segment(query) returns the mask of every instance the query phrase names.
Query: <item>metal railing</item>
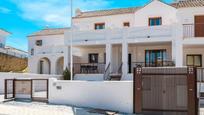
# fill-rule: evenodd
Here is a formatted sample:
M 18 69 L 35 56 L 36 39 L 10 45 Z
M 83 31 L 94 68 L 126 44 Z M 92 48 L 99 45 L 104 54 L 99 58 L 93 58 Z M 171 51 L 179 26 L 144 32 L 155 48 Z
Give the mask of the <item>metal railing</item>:
M 110 80 L 111 79 L 110 76 L 111 71 L 110 68 L 110 62 L 105 70 L 103 78 L 104 76 L 104 80 Z
M 0 48 L 0 53 L 6 54 L 12 56 L 20 58 L 27 58 L 28 57 L 28 53 L 27 52 L 14 50 L 7 48 Z
M 175 66 L 174 62 L 172 61 L 163 61 L 155 63 L 153 62 L 132 62 L 132 64 L 133 68 L 138 66 L 147 67 L 164 67 Z
M 121 63 L 119 67 L 117 72 L 118 74 L 122 74 L 122 69 L 123 63 Z
M 199 68 L 198 66 L 197 71 L 197 81 L 200 82 L 204 82 L 204 68 Z
M 134 68 L 139 66 L 144 67 L 170 67 L 175 66 L 175 63 L 172 61 L 161 61 L 163 62 L 155 63 L 141 62 L 132 62 L 130 67 L 129 65 L 130 68 L 131 66 L 131 71 L 130 72 L 132 73 Z
M 204 29 L 204 23 L 200 23 L 198 24 L 183 24 L 183 35 L 184 39 L 195 37 L 204 37 L 204 35 L 202 31 L 199 31 Z
M 105 69 L 105 65 L 107 64 L 103 63 L 73 63 L 73 73 L 76 74 L 104 74 Z

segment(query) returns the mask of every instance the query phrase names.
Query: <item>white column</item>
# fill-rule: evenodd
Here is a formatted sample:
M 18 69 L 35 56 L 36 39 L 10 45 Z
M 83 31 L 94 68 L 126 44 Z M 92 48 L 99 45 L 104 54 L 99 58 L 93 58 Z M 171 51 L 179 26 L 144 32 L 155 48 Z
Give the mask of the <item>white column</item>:
M 182 44 L 183 38 L 183 26 L 180 24 L 175 24 L 173 28 L 171 29 L 175 30 L 173 32 L 172 49 L 172 58 L 175 63 L 175 66 L 178 67 L 182 67 L 183 65 L 183 42 Z
M 50 70 L 51 68 L 50 73 L 52 74 L 56 74 L 56 60 L 54 59 L 55 60 L 49 60 L 51 61 L 50 64 L 51 64 L 50 67 L 51 65 Z
M 111 62 L 112 64 L 112 44 L 111 43 L 107 43 L 106 46 L 106 69 L 108 66 L 110 62 L 110 71 L 111 69 L 112 71 L 111 67 L 112 68 L 111 64 L 112 66 Z
M 178 67 L 182 67 L 183 65 L 183 45 L 181 40 L 175 40 L 173 41 L 172 42 L 172 56 L 174 63 L 175 61 L 175 66 Z
M 69 70 L 70 66 L 70 47 L 68 46 L 67 45 L 64 49 L 64 71 L 66 68 L 66 66 Z
M 122 63 L 123 63 L 122 67 L 122 71 L 123 75 L 122 74 L 122 79 L 125 77 L 127 77 L 128 71 L 128 43 L 124 41 L 122 44 Z

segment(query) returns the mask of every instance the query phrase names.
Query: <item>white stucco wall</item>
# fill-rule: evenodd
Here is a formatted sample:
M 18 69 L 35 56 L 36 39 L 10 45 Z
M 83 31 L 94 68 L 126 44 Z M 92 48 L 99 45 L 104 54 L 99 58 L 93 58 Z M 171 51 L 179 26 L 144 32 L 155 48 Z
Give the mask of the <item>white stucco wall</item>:
M 133 111 L 133 82 L 129 81 L 117 81 L 103 82 L 101 81 L 97 82 L 91 81 L 93 82 L 81 81 L 58 81 L 55 79 L 50 79 L 49 86 L 50 91 L 49 92 L 49 103 L 57 104 L 61 104 L 72 105 L 82 107 L 87 107 L 103 109 L 116 111 L 128 113 L 132 113 Z M 61 89 L 57 89 L 57 87 L 61 87 Z
M 64 45 L 64 34 L 60 34 L 62 35 L 53 35 L 43 36 L 29 37 L 28 39 L 29 53 L 30 55 L 31 49 L 36 47 L 36 40 L 42 40 L 42 47 L 51 46 L 49 47 L 62 46 Z
M 38 69 L 39 65 L 39 61 L 44 58 L 47 58 L 50 62 L 50 64 L 51 72 L 49 73 L 53 74 L 57 74 L 57 65 L 58 67 L 57 63 L 60 58 L 64 57 L 64 55 L 65 54 L 61 53 L 56 54 L 58 53 L 54 54 L 45 54 L 35 55 L 28 58 L 28 67 L 29 73 L 39 73 L 39 67 Z
M 134 24 L 134 15 L 133 13 L 131 14 L 122 14 L 106 16 L 95 17 L 83 18 L 79 18 L 73 19 L 74 27 L 75 30 L 93 30 L 95 29 L 94 26 L 95 23 L 105 23 L 105 27 L 106 29 L 123 28 L 123 23 L 126 22 L 130 22 L 130 26 L 133 26 Z
M 203 13 L 204 9 L 204 7 L 193 7 L 191 8 L 182 8 L 178 9 L 177 13 L 177 17 L 180 23 L 183 24 L 194 24 L 194 16 L 200 15 L 204 15 L 204 11 Z
M 177 22 L 176 14 L 177 10 L 174 8 L 168 5 L 156 0 L 154 0 L 154 1 L 147 5 L 143 8 L 136 12 L 135 13 L 135 26 L 148 26 L 149 20 L 149 18 L 154 17 L 162 17 L 162 25 L 170 25 Z

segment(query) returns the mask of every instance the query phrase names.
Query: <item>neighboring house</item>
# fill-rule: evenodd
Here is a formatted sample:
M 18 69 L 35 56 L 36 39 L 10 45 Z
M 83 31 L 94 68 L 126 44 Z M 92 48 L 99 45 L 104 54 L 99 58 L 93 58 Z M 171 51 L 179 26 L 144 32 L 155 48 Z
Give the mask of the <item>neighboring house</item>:
M 64 68 L 64 58 L 65 44 L 64 39 L 65 41 L 64 33 L 66 29 L 67 28 L 58 28 L 54 29 L 44 29 L 38 32 L 31 34 L 33 35 L 28 36 L 29 40 L 29 55 L 28 64 L 29 70 L 31 73 L 48 74 L 60 74 L 63 72 Z
M 24 51 L 18 49 L 8 46 L 6 46 L 6 39 L 10 34 L 11 36 L 11 33 L 6 31 L 7 30 L 0 29 L 0 53 L 2 53 L 10 55 L 16 57 L 23 58 L 27 58 L 27 55 L 28 53 Z
M 73 69 L 75 76 L 86 76 L 90 76 L 92 72 L 96 76 L 98 75 L 107 78 L 114 76 L 122 76 L 123 80 L 128 79 L 132 79 L 132 73 L 135 66 L 140 65 L 148 67 L 175 66 L 179 67 L 184 66 L 195 66 L 200 67 L 204 66 L 204 41 L 204 0 L 184 0 L 171 4 L 166 4 L 158 0 L 154 0 L 143 7 L 125 8 L 118 9 L 83 12 L 78 9 L 76 11 L 76 15 L 73 19 L 73 26 L 72 31 L 69 29 L 45 29 L 29 36 L 29 68 L 31 73 L 52 74 L 61 74 L 64 67 L 70 67 L 70 38 L 72 38 L 73 52 Z

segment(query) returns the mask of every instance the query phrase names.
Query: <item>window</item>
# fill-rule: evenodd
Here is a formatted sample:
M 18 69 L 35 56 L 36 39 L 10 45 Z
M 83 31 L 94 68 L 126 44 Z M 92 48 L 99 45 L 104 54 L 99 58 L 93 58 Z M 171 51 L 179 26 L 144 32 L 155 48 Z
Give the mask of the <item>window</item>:
M 145 50 L 145 66 L 152 67 L 159 67 L 163 66 L 164 63 L 167 59 L 167 53 L 166 49 L 163 49 L 159 50 Z
M 42 46 L 42 40 L 36 40 L 36 45 L 38 46 Z
M 98 63 L 98 54 L 89 54 L 89 63 Z
M 202 55 L 187 55 L 187 66 L 191 66 L 200 67 L 202 66 Z
M 149 18 L 149 26 L 155 26 L 162 25 L 162 18 L 160 17 L 156 17 L 158 18 Z
M 95 26 L 95 30 L 105 29 L 105 23 L 96 23 Z
M 125 27 L 130 27 L 130 23 L 128 22 L 124 22 L 123 25 Z
M 32 47 L 31 51 L 31 55 L 34 55 L 34 49 Z

